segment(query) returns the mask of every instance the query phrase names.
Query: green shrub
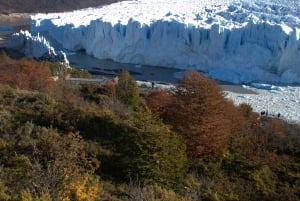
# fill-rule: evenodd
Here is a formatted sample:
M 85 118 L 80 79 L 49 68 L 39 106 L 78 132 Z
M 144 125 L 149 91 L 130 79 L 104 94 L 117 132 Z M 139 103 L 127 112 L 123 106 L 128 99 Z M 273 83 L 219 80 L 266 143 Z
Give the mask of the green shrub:
M 124 103 L 131 106 L 136 106 L 139 102 L 139 91 L 138 86 L 134 80 L 133 80 L 128 71 L 123 71 L 119 74 L 118 79 L 118 81 L 116 89 L 116 94 L 119 100 L 120 100 Z

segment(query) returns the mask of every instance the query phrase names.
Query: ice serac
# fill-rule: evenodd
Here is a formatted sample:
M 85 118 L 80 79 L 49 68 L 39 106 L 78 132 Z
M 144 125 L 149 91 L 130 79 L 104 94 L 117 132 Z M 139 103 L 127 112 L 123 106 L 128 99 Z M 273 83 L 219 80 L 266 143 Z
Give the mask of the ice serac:
M 101 59 L 111 59 L 121 62 L 162 66 L 185 69 L 193 69 L 202 70 L 212 77 L 227 81 L 239 83 L 244 82 L 271 82 L 300 83 L 300 8 L 294 1 L 270 1 L 254 0 L 242 1 L 234 0 L 220 1 L 216 0 L 204 1 L 184 0 L 180 1 L 174 0 L 165 1 L 159 0 L 137 0 L 121 2 L 99 8 L 82 10 L 66 13 L 42 14 L 31 16 L 32 32 L 43 32 L 69 50 L 84 50 L 89 54 Z
M 19 33 L 14 33 L 6 45 L 6 47 L 10 48 L 15 49 L 25 54 L 27 57 L 42 60 L 47 60 L 53 62 L 61 62 L 66 64 L 70 63 L 69 62 L 64 52 L 60 51 L 56 52 L 54 49 L 46 39 L 38 34 L 37 36 L 34 36 L 26 30 L 26 31 L 21 30 Z

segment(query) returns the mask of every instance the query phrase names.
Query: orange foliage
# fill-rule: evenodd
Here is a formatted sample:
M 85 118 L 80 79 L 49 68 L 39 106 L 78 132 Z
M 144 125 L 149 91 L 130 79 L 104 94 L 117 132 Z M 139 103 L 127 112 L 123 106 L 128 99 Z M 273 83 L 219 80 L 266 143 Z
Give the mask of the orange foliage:
M 247 162 L 252 165 L 255 164 L 272 164 L 272 166 L 278 163 L 278 153 L 285 154 L 287 147 L 287 145 L 290 140 L 291 135 L 290 135 L 287 127 L 287 123 L 278 118 L 262 117 L 255 113 L 251 113 L 247 118 L 244 125 L 240 136 L 236 137 L 234 141 L 235 146 L 239 152 L 247 158 Z
M 41 64 L 37 62 L 25 59 L 20 60 L 16 61 L 9 59 L 4 59 L 2 57 L 0 58 L 3 59 L 1 63 L 0 66 L 0 83 L 5 84 L 22 89 L 29 90 L 35 90 L 43 92 L 47 92 L 54 83 L 54 82 L 51 78 L 51 74 L 49 70 L 46 66 L 41 66 Z
M 105 83 L 105 87 L 107 91 L 108 93 L 109 91 L 109 95 L 114 96 L 116 95 L 116 85 L 117 83 L 111 80 L 110 80 Z
M 146 102 L 148 106 L 154 114 L 161 116 L 166 112 L 165 110 L 167 105 L 168 105 L 175 101 L 175 99 L 172 95 L 165 91 L 156 90 L 158 91 L 154 91 L 147 96 L 146 98 Z
M 48 94 L 57 98 L 70 102 L 79 102 L 80 100 L 78 94 L 72 85 L 59 81 L 55 81 L 52 77 L 51 73 L 48 66 L 44 63 L 37 62 L 29 59 L 14 60 L 10 58 L 4 54 L 0 54 L 0 84 L 6 84 L 16 88 L 32 91 L 37 91 Z
M 280 119 L 275 118 L 271 118 L 270 120 L 269 118 L 269 126 L 270 132 L 274 135 L 278 137 L 285 137 L 287 134 L 287 127 L 285 123 L 285 122 Z
M 170 124 L 175 131 L 181 135 L 182 135 L 186 142 L 188 153 L 194 157 L 206 157 L 219 154 L 227 144 L 230 137 L 239 130 L 240 131 L 243 120 L 241 113 L 234 107 L 233 103 L 224 98 L 223 90 L 214 81 L 197 72 L 193 71 L 187 73 L 185 77 L 180 81 L 176 88 L 174 95 L 168 94 L 165 92 L 156 92 L 148 97 L 147 102 L 150 108 L 161 116 L 166 123 Z
M 66 101 L 67 102 L 78 103 L 83 100 L 82 99 L 79 94 L 78 88 L 70 83 L 65 82 L 60 80 L 50 84 L 46 89 L 47 89 L 46 93 L 55 98 Z

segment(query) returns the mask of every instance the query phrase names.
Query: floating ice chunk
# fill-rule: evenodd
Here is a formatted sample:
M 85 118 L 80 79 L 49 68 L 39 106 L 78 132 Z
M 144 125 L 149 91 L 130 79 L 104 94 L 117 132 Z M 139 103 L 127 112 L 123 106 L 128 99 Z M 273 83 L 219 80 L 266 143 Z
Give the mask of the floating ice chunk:
M 258 89 L 262 89 L 267 90 L 281 92 L 279 91 L 284 91 L 284 88 L 279 86 L 268 84 L 255 83 L 251 83 L 251 86 L 256 88 Z

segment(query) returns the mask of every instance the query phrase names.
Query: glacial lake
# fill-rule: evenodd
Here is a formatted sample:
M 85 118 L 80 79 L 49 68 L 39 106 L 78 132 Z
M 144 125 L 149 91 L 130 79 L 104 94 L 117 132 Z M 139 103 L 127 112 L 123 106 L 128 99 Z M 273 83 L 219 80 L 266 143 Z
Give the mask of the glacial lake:
M 117 62 L 107 59 L 98 59 L 88 55 L 83 52 L 67 52 L 67 57 L 70 62 L 70 66 L 76 68 L 86 69 L 94 76 L 98 76 L 115 77 L 120 71 L 124 70 L 128 70 L 133 78 L 136 80 L 145 81 L 152 81 L 164 83 L 169 83 L 173 84 L 177 83 L 179 79 L 183 77 L 185 71 L 181 69 L 177 69 L 164 67 L 144 65 L 132 64 L 121 63 Z M 24 23 L 24 19 L 18 20 L 9 20 L 0 18 L 0 47 L 5 45 L 8 40 L 12 34 L 21 30 L 30 30 L 29 21 Z M 224 90 L 244 94 L 249 94 L 253 93 L 252 91 L 244 88 L 240 85 L 233 84 L 229 83 L 219 82 Z
M 158 81 L 170 83 L 175 83 L 181 78 L 184 73 L 182 70 L 163 67 L 151 66 L 131 64 L 126 64 L 117 62 L 107 59 L 98 59 L 88 55 L 83 52 L 67 52 L 67 56 L 70 63 L 71 67 L 78 68 L 82 68 L 86 69 L 95 76 L 100 76 L 115 77 L 120 71 L 124 70 L 128 70 L 131 74 L 133 78 L 137 80 Z M 12 34 L 21 30 L 30 30 L 29 21 L 28 24 L 24 24 L 24 19 L 23 21 L 13 20 L 8 20 L 0 19 L 0 46 L 4 46 L 9 39 Z

